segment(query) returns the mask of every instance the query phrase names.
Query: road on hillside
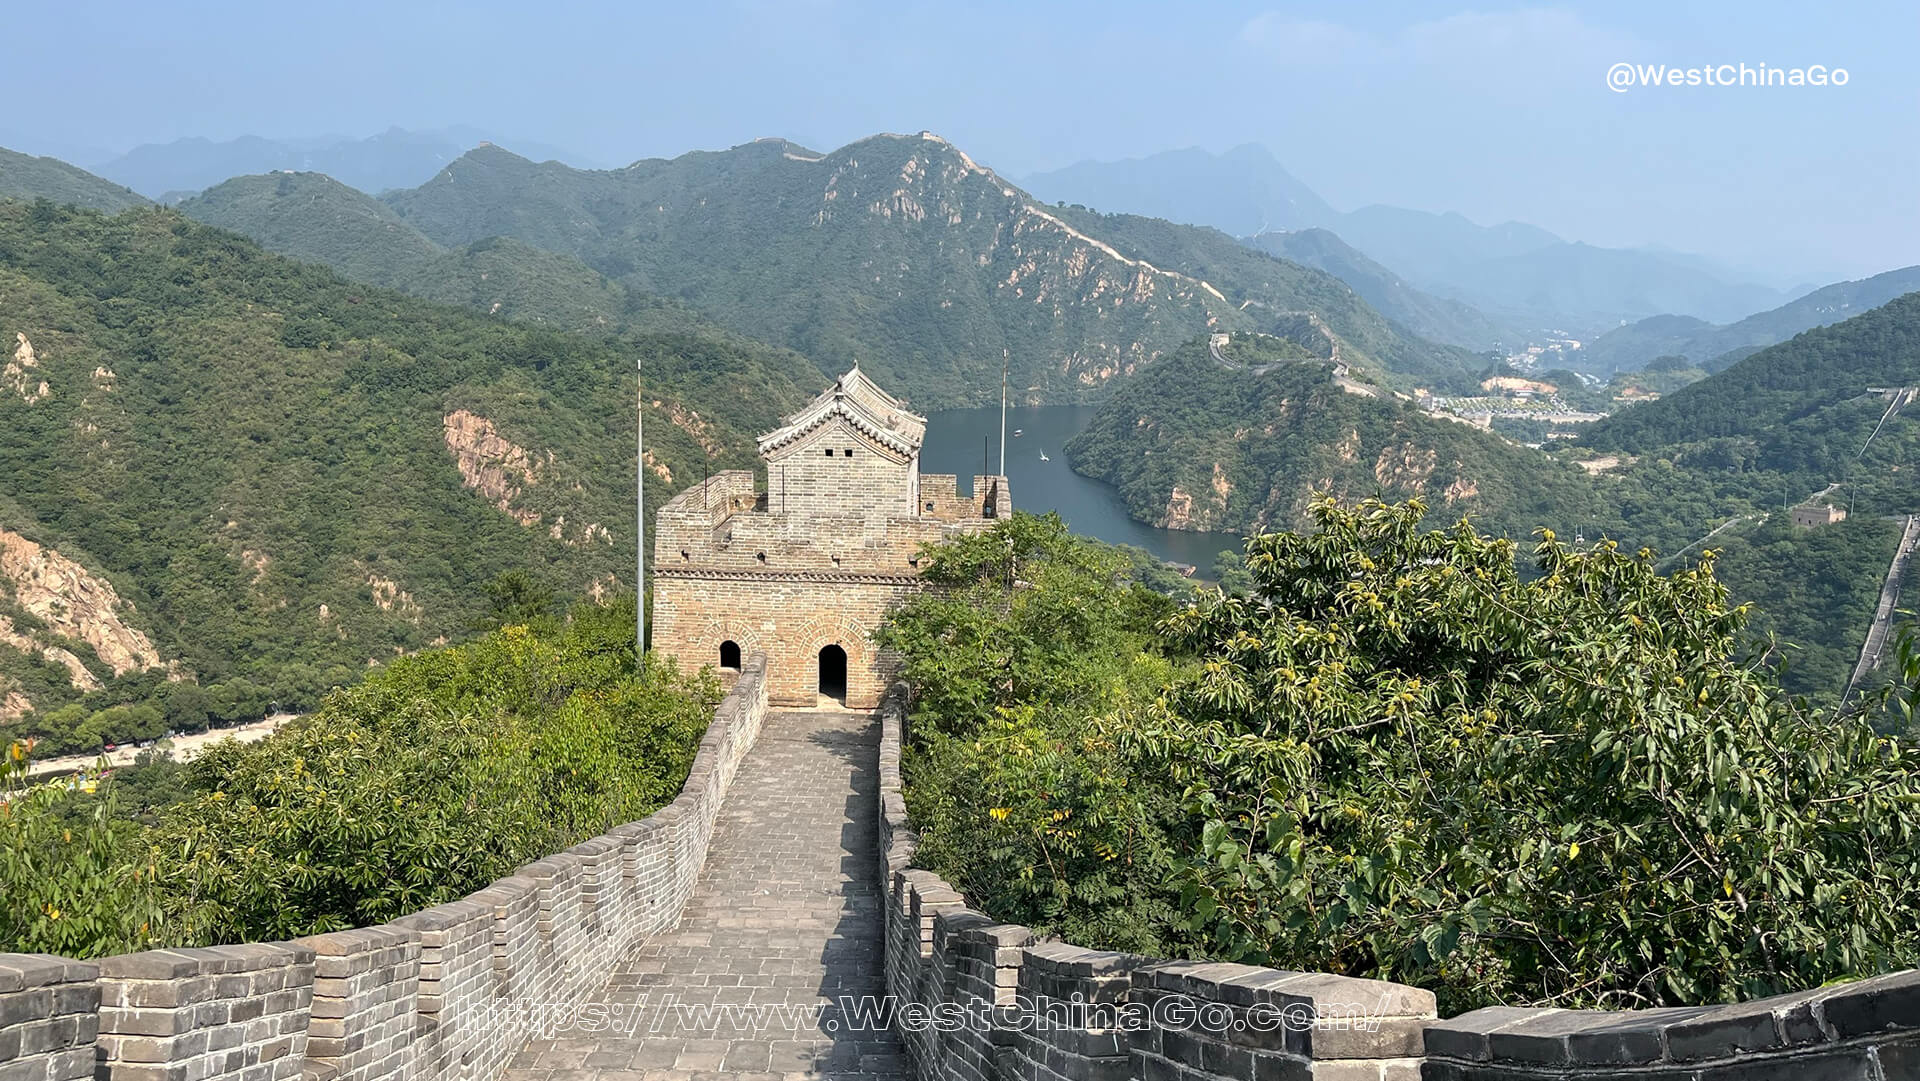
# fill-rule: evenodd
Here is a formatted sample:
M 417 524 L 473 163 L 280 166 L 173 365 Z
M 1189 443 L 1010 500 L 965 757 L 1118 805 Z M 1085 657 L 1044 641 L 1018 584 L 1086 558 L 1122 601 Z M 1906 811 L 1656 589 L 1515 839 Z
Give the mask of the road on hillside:
M 162 741 L 149 746 L 168 748 L 172 757 L 183 761 L 191 759 L 204 748 L 224 739 L 232 738 L 244 743 L 258 741 L 273 733 L 288 721 L 303 715 L 280 713 L 249 724 L 226 728 L 219 728 Z M 88 755 L 72 755 L 33 761 L 29 767 L 29 776 L 54 775 L 75 772 L 93 767 L 104 757 L 111 768 L 132 765 L 144 748 L 127 745 L 110 752 Z

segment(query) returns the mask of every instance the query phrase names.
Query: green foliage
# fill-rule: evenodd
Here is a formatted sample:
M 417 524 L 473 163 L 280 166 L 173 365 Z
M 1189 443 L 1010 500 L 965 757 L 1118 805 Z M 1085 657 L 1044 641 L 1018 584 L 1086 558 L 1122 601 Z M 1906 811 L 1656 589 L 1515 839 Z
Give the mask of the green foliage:
M 1187 528 L 1236 531 L 1304 525 L 1312 493 L 1323 488 L 1353 499 L 1377 494 L 1401 499 L 1429 492 L 1448 501 L 1449 513 L 1473 513 L 1494 527 L 1518 533 L 1544 521 L 1571 531 L 1583 524 L 1616 520 L 1609 502 L 1577 468 L 1463 425 L 1436 420 L 1391 397 L 1368 398 L 1345 392 L 1333 383 L 1327 362 L 1285 364 L 1259 375 L 1225 368 L 1212 360 L 1204 341 L 1196 340 L 1122 383 L 1084 431 L 1065 447 L 1076 471 L 1116 485 L 1136 519 L 1168 523 L 1172 493 L 1176 486 L 1192 498 L 1184 521 Z
M 1151 651 L 1152 626 L 1173 607 L 1164 596 L 1128 580 L 1129 557 L 1114 549 L 1068 533 L 1057 515 L 1016 514 L 992 530 L 935 547 L 924 574 L 940 587 L 908 602 L 876 635 L 882 646 L 902 652 L 905 676 L 917 691 L 915 739 L 906 758 L 909 808 L 921 836 L 920 856 L 945 872 L 974 900 L 1000 916 L 1081 941 L 1099 941 L 1142 950 L 1172 950 L 1161 936 L 1176 915 L 1174 894 L 1164 885 L 1172 856 L 1154 847 L 1153 819 L 1142 810 L 1143 799 L 1165 808 L 1166 800 L 1124 773 L 1111 738 L 1084 723 L 1165 682 L 1169 664 Z
M 1779 659 L 1787 665 L 1781 681 L 1789 689 L 1830 703 L 1842 691 L 1855 664 L 1901 530 L 1895 522 L 1874 518 L 1854 518 L 1814 529 L 1793 529 L 1783 514 L 1774 514 L 1763 523 L 1714 538 L 1712 545 L 1722 553 L 1714 569 L 1733 597 L 1766 598 L 1749 626 L 1776 641 Z
M 16 200 L 27 203 L 41 202 L 33 212 L 42 215 L 52 214 L 57 205 L 70 204 L 111 213 L 149 204 L 147 199 L 128 189 L 51 157 L 35 157 L 0 148 L 0 200 Z
M 1000 918 L 1039 921 L 1080 941 L 1386 978 L 1435 988 L 1448 1012 L 1499 1001 L 1618 1006 L 1725 1001 L 1911 964 L 1920 952 L 1910 914 L 1920 900 L 1920 859 L 1910 813 L 1920 794 L 1912 749 L 1878 738 L 1859 716 L 1809 710 L 1749 661 L 1744 609 L 1731 607 L 1708 561 L 1663 577 L 1647 552 L 1629 555 L 1610 542 L 1575 551 L 1544 535 L 1530 577 L 1518 573 L 1513 541 L 1481 536 L 1464 523 L 1439 533 L 1421 529 L 1422 506 L 1314 504 L 1314 533 L 1259 535 L 1248 542 L 1249 594 L 1215 594 L 1164 622 L 1164 638 L 1142 635 L 1133 663 L 1114 661 L 1097 692 L 1050 700 L 1054 682 L 1031 670 L 987 703 L 950 700 L 925 681 L 986 661 L 950 628 L 1003 622 L 1004 594 L 974 593 L 975 616 L 955 612 L 900 643 L 919 690 L 908 807 L 928 826 L 922 857 Z M 1092 872 L 1098 896 L 1075 886 Z
M 631 597 L 621 603 L 575 608 L 566 624 L 510 625 L 474 642 L 396 661 L 263 742 L 214 744 L 184 768 L 150 756 L 99 783 L 99 795 L 57 784 L 31 787 L 1 808 L 0 949 L 46 949 L 76 957 L 148 947 L 278 939 L 376 923 L 467 894 L 522 865 L 664 806 L 682 784 L 719 692 L 710 679 L 685 680 L 667 663 L 653 663 L 644 679 L 634 673 Z
M 1583 442 L 1600 449 L 1644 453 L 1659 447 L 1723 436 L 1759 437 L 1791 421 L 1863 394 L 1868 388 L 1920 385 L 1920 293 L 1913 293 L 1839 324 L 1808 331 L 1787 342 L 1762 350 L 1710 378 L 1696 382 L 1659 401 L 1636 407 L 1591 427 Z M 1859 450 L 1857 441 L 1847 451 Z
M 101 782 L 89 775 L 54 783 L 32 784 L 26 780 L 29 746 L 16 740 L 8 745 L 0 769 L 0 950 L 78 956 L 136 951 L 150 946 L 161 912 L 152 887 L 153 870 L 138 857 L 140 826 L 124 816 L 115 797 L 90 798 Z

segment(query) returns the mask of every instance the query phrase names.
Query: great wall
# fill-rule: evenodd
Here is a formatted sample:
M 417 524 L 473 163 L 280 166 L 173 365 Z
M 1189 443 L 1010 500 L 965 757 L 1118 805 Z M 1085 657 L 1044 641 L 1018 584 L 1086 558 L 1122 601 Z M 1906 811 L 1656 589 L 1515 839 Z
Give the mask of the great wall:
M 678 796 L 659 812 L 528 865 L 470 896 L 374 926 L 280 942 L 156 950 L 89 961 L 0 953 L 0 1081 L 705 1081 L 709 1078 L 955 1081 L 1207 1081 L 1920 1081 L 1920 969 L 1738 1004 L 1611 1012 L 1497 1006 L 1442 1020 L 1431 991 L 1373 979 L 1094 951 L 994 920 L 932 871 L 917 867 L 900 772 L 910 713 L 907 692 L 866 637 L 893 601 L 915 587 L 918 542 L 979 530 L 1011 509 L 1004 477 L 974 477 L 974 497 L 958 497 L 954 478 L 918 474 L 919 419 L 854 371 L 761 443 L 770 465 L 766 496 L 742 473 L 689 489 L 662 510 L 656 553 L 656 647 L 694 668 L 717 665 L 730 680 Z
M 682 793 L 660 812 L 527 866 L 471 896 L 380 925 L 284 942 L 151 951 L 84 962 L 41 955 L 0 954 L 0 1081 L 694 1081 L 709 1077 L 943 1081 L 1357 1081 L 1523 1081 L 1588 1078 L 1646 1081 L 1899 1081 L 1920 1077 L 1920 972 L 1909 971 L 1737 1005 L 1612 1012 L 1497 1007 L 1440 1020 L 1430 991 L 1375 980 L 1093 951 L 992 920 L 932 872 L 912 867 L 915 840 L 898 773 L 908 711 L 904 687 L 890 692 L 877 715 L 845 711 L 768 711 L 766 657 L 753 655 L 716 711 Z

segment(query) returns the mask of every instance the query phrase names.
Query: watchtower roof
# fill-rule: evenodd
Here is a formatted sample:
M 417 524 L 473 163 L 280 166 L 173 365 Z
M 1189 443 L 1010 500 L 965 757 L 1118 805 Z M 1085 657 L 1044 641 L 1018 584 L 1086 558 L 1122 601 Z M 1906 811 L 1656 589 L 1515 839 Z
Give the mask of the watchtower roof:
M 836 418 L 845 418 L 848 424 L 878 444 L 903 455 L 913 455 L 921 445 L 926 425 L 925 418 L 912 412 L 861 372 L 857 364 L 804 408 L 785 418 L 782 427 L 761 437 L 757 444 L 761 456 L 768 456 L 803 439 L 809 433 Z

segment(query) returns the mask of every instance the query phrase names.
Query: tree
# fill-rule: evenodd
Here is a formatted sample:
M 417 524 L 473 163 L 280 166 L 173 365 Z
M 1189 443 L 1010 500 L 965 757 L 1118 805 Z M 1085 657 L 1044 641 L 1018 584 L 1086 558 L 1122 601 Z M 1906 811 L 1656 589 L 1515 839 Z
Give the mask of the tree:
M 1572 552 L 1546 531 L 1534 552 L 1537 578 L 1516 573 L 1511 542 L 1480 537 L 1464 522 L 1445 532 L 1421 531 L 1422 506 L 1317 502 L 1313 533 L 1260 535 L 1248 544 L 1251 595 L 1214 598 L 1173 618 L 1168 631 L 1201 657 L 1198 670 L 1116 727 L 1148 775 L 1165 775 L 1195 824 L 1182 882 L 1193 928 L 1216 957 L 1361 974 L 1439 987 L 1454 1007 L 1521 998 L 1558 1003 L 1632 1005 L 1721 1001 L 1912 963 L 1920 871 L 1910 807 L 1920 799 L 1916 756 L 1852 716 L 1815 715 L 1746 661 L 1745 609 L 1730 607 L 1707 559 L 1667 577 L 1654 572 L 1652 553 L 1624 554 L 1611 542 Z
M 486 586 L 488 610 L 482 622 L 485 629 L 521 623 L 528 623 L 550 616 L 555 600 L 552 590 L 537 583 L 523 570 L 514 569 L 499 573 Z

